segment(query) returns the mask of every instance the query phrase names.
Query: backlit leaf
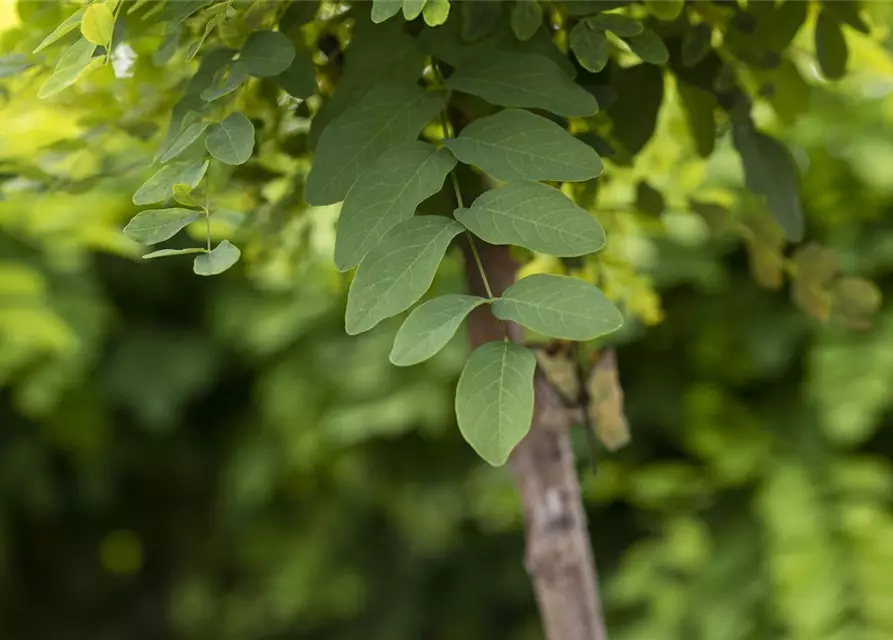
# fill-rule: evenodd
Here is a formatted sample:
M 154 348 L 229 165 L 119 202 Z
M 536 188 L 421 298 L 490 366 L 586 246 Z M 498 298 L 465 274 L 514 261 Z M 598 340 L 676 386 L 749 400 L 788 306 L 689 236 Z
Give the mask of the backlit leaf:
M 192 161 L 175 161 L 163 167 L 149 178 L 134 194 L 132 200 L 135 205 L 146 205 L 165 200 L 171 197 L 174 185 L 181 184 L 186 184 L 193 188 L 197 186 L 204 176 L 209 164 L 208 160 L 196 160 Z
M 200 138 L 210 124 L 211 123 L 202 121 L 191 124 L 178 135 L 170 146 L 161 157 L 160 162 L 165 163 L 175 158 L 182 153 Z
M 787 148 L 780 142 L 754 129 L 750 124 L 736 124 L 733 129 L 733 140 L 743 162 L 747 188 L 756 193 L 764 196 L 769 210 L 783 228 L 788 239 L 797 243 L 803 238 L 804 224 L 799 192 L 799 175 L 796 165 Z
M 830 80 L 837 80 L 845 75 L 848 59 L 848 47 L 840 23 L 824 9 L 820 13 L 815 26 L 815 48 L 820 67 L 824 76 Z
M 438 95 L 415 86 L 384 83 L 379 85 L 356 104 L 341 115 L 326 128 L 320 140 L 306 184 L 305 197 L 310 205 L 327 205 L 343 200 L 361 172 L 389 148 L 416 139 L 420 130 L 440 109 L 441 101 Z
M 484 343 L 472 353 L 461 374 L 457 388 L 455 406 L 458 424 L 461 434 L 483 460 L 494 466 L 500 466 L 506 462 L 510 453 L 528 432 L 532 423 L 534 402 L 533 381 L 536 364 L 536 358 L 530 350 L 523 346 L 504 341 Z
M 450 340 L 467 315 L 474 309 L 488 301 L 484 298 L 460 294 L 449 294 L 432 299 L 419 306 L 410 313 L 396 334 L 393 347 L 389 357 L 390 362 L 398 366 L 410 366 L 423 362 L 438 353 Z
M 169 208 L 143 211 L 134 216 L 124 229 L 125 235 L 136 242 L 147 245 L 157 244 L 171 238 L 182 229 L 203 217 L 203 212 L 182 208 Z
M 115 20 L 114 16 L 108 4 L 101 2 L 95 2 L 87 6 L 80 24 L 81 32 L 85 39 L 97 45 L 105 46 L 110 42 L 114 28 Z
M 56 94 L 75 83 L 77 79 L 92 61 L 96 46 L 82 37 L 67 49 L 60 58 L 52 74 L 44 83 L 38 92 L 38 97 L 42 99 Z
M 295 56 L 295 50 L 293 44 L 285 34 L 268 30 L 253 32 L 246 41 L 239 55 L 239 59 L 246 67 L 250 75 L 258 77 L 269 77 L 276 76 L 288 69 Z
M 403 4 L 403 0 L 373 0 L 371 14 L 372 21 L 376 23 L 381 23 L 396 15 L 401 11 Z
M 477 198 L 470 207 L 456 212 L 456 218 L 474 234 L 487 242 L 498 245 L 513 244 L 535 251 L 561 257 L 570 257 L 583 255 L 597 251 L 605 245 L 605 234 L 600 224 L 591 214 L 574 203 L 557 189 L 537 182 L 525 181 L 514 181 L 503 187 L 489 190 Z
M 229 269 L 237 263 L 241 254 L 239 248 L 233 245 L 227 240 L 223 240 L 209 253 L 204 253 L 195 257 L 193 269 L 195 274 L 205 276 L 217 275 L 224 272 Z
M 492 104 L 509 107 L 518 107 L 543 109 L 564 117 L 581 117 L 594 115 L 599 109 L 595 98 L 561 71 L 557 64 L 548 58 L 537 54 L 511 53 L 493 49 L 485 57 L 469 60 L 461 65 L 447 81 L 447 86 L 453 90 L 475 95 Z
M 516 0 L 511 15 L 511 26 L 515 35 L 519 40 L 524 41 L 529 40 L 539 29 L 542 25 L 543 21 L 543 14 L 542 9 L 536 0 Z
M 423 12 L 423 18 L 426 24 L 432 27 L 442 25 L 448 19 L 450 10 L 450 4 L 449 0 L 427 0 Z
M 51 32 L 33 51 L 34 54 L 38 53 L 47 47 L 53 44 L 79 26 L 86 10 L 82 7 L 64 21 Z
M 407 21 L 411 21 L 417 18 L 422 12 L 426 3 L 426 0 L 403 0 L 403 4 L 402 8 L 404 17 Z
M 600 157 L 592 148 L 574 137 L 557 124 L 545 118 L 520 109 L 505 109 L 493 115 L 478 119 L 465 128 L 458 138 L 445 140 L 444 144 L 464 163 L 476 166 L 495 178 L 504 181 L 517 179 L 567 181 L 583 181 L 599 176 L 603 169 Z
M 446 150 L 438 150 L 430 144 L 415 141 L 391 148 L 362 173 L 347 195 L 341 210 L 335 244 L 335 265 L 342 271 L 350 269 L 357 265 L 371 248 L 396 224 L 411 217 L 420 203 L 440 190 L 447 175 L 456 164 L 455 158 Z
M 239 165 L 245 163 L 251 157 L 255 142 L 255 129 L 250 120 L 240 113 L 236 112 L 231 114 L 221 122 L 213 124 L 208 131 L 205 142 L 208 151 L 215 159 L 230 165 Z
M 492 303 L 493 312 L 496 317 L 516 323 L 546 336 L 580 341 L 591 340 L 618 330 L 623 325 L 623 317 L 619 311 L 596 286 L 573 277 L 545 274 L 536 274 L 521 279 L 507 289 L 500 298 Z
M 667 21 L 675 20 L 681 13 L 685 4 L 684 0 L 644 0 L 645 6 L 651 14 L 660 20 Z
M 645 62 L 658 65 L 665 64 L 669 59 L 669 53 L 661 38 L 653 30 L 645 28 L 642 33 L 631 37 L 624 38 L 632 51 Z
M 367 331 L 383 320 L 407 309 L 423 295 L 430 286 L 441 260 L 452 239 L 463 231 L 463 227 L 450 218 L 432 215 L 415 217 L 395 225 L 376 246 L 371 249 L 360 264 L 349 290 L 346 314 L 346 332 L 352 335 Z
M 570 46 L 581 65 L 590 72 L 597 73 L 604 69 L 608 61 L 608 42 L 604 30 L 595 27 L 590 23 L 590 19 L 585 19 L 577 24 L 570 33 Z

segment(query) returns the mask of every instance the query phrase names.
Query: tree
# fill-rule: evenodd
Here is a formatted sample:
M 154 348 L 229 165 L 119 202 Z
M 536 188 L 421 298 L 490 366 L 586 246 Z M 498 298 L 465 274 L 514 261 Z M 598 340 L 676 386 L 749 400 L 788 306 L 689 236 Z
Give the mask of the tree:
M 34 49 L 36 54 L 66 38 L 66 47 L 38 92 L 46 99 L 103 74 L 132 75 L 131 88 L 157 83 L 166 88 L 153 103 L 134 112 L 139 95 L 127 96 L 117 124 L 131 136 L 163 112 L 171 120 L 154 152 L 157 168 L 133 194 L 134 205 L 158 207 L 139 212 L 124 230 L 132 240 L 149 246 L 168 241 L 189 225 L 204 224 L 205 246 L 156 249 L 143 258 L 196 254 L 193 269 L 197 275 L 220 275 L 239 261 L 241 249 L 225 238 L 212 248 L 212 225 L 240 220 L 221 196 L 232 182 L 274 192 L 271 211 L 301 201 L 322 208 L 342 201 L 334 257 L 340 271 L 357 268 L 350 287 L 345 321 L 348 334 L 359 334 L 408 309 L 425 295 L 450 244 L 460 245 L 469 270 L 469 292 L 430 298 L 409 314 L 395 340 L 390 361 L 401 366 L 420 363 L 445 345 L 467 316 L 473 352 L 459 381 L 455 408 L 461 433 L 486 462 L 499 466 L 511 458 L 527 517 L 528 561 L 549 638 L 604 638 L 568 429 L 580 410 L 566 406 L 548 378 L 535 372 L 536 359 L 521 333 L 605 345 L 624 320 L 615 303 L 636 319 L 629 292 L 600 292 L 614 286 L 597 252 L 612 237 L 588 211 L 602 209 L 601 188 L 611 189 L 611 173 L 629 167 L 653 134 L 668 81 L 675 82 L 696 154 L 710 157 L 719 134 L 730 132 L 755 203 L 733 212 L 716 201 L 693 200 L 687 205 L 715 227 L 740 233 L 750 248 L 755 278 L 775 289 L 789 273 L 797 303 L 815 316 L 862 327 L 880 299 L 869 282 L 837 275 L 832 253 L 808 244 L 787 260 L 784 247 L 805 237 L 797 164 L 785 145 L 755 122 L 754 101 L 766 100 L 782 119 L 791 115 L 785 82 L 803 82 L 786 51 L 809 18 L 823 75 L 830 80 L 842 77 L 847 65 L 847 30 L 870 31 L 856 4 L 787 2 L 762 4 L 655 2 L 455 3 L 430 1 L 362 4 L 184 2 L 91 3 L 68 17 Z M 624 426 L 607 357 L 608 384 L 592 400 L 603 440 Z M 658 216 L 666 207 L 662 193 L 644 179 L 627 205 Z M 518 262 L 550 265 L 516 280 Z M 15 72 L 28 72 L 33 60 L 23 56 L 6 61 Z M 128 71 L 124 53 L 129 48 L 139 54 Z M 199 68 L 164 63 L 195 58 Z M 147 36 L 161 30 L 165 36 L 160 48 Z

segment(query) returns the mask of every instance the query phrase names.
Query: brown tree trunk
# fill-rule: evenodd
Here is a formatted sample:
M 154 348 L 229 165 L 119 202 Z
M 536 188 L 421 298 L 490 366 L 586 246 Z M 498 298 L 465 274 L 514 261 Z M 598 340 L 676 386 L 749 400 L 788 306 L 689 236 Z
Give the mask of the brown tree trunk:
M 525 519 L 526 541 L 525 566 L 531 578 L 547 640 L 607 640 L 598 589 L 597 574 L 589 539 L 585 514 L 570 441 L 570 416 L 553 389 L 538 371 L 535 381 L 535 410 L 531 430 L 511 454 L 509 461 L 522 503 Z M 514 281 L 517 267 L 507 247 L 487 245 L 477 241 L 476 245 L 494 295 L 499 295 Z M 486 306 L 473 311 L 469 321 L 469 336 L 472 349 L 487 341 L 502 339 L 502 331 Z M 467 243 L 463 243 L 470 292 L 486 296 L 479 274 Z M 519 327 L 508 324 L 509 339 L 519 341 Z

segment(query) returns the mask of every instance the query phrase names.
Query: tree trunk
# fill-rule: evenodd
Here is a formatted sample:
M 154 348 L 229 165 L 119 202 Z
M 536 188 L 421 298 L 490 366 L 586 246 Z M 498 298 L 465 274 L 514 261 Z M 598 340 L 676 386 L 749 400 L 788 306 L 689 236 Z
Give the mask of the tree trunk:
M 531 578 L 547 640 L 607 640 L 597 583 L 597 574 L 588 536 L 587 524 L 569 434 L 571 419 L 554 390 L 538 370 L 535 380 L 535 409 L 531 430 L 511 454 L 509 462 L 522 503 L 525 519 L 526 542 L 525 565 Z M 508 247 L 487 245 L 477 241 L 476 245 L 494 295 L 500 295 L 515 279 L 517 265 L 511 256 Z M 469 336 L 472 349 L 487 341 L 502 340 L 502 331 L 487 307 L 479 307 L 469 318 Z M 469 290 L 476 295 L 486 295 L 468 244 L 464 241 Z M 520 340 L 519 327 L 508 322 L 509 337 L 514 341 Z

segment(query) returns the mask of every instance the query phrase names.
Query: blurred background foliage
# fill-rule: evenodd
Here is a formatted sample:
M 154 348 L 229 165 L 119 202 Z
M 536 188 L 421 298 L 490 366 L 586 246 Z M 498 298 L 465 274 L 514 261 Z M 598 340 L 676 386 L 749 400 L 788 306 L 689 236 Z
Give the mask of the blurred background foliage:
M 214 234 L 237 234 L 246 248 L 244 264 L 219 279 L 197 278 L 177 259 L 145 265 L 120 229 L 134 212 L 129 196 L 144 179 L 173 100 L 171 70 L 155 57 L 164 33 L 134 41 L 138 81 L 105 66 L 49 103 L 35 98 L 46 69 L 11 55 L 32 48 L 67 15 L 59 2 L 0 2 L 0 337 L 0 636 L 11 639 L 452 639 L 541 637 L 534 601 L 522 563 L 524 532 L 508 470 L 485 467 L 461 439 L 453 421 L 452 396 L 466 348 L 462 335 L 429 363 L 405 371 L 387 364 L 396 321 L 355 339 L 342 331 L 344 280 L 330 264 L 336 208 L 306 210 L 289 198 L 288 187 L 305 168 L 285 151 L 302 123 L 281 122 L 260 87 L 241 98 L 267 126 L 260 160 L 224 194 L 234 209 L 252 212 L 238 229 L 222 215 Z M 618 640 L 888 640 L 893 637 L 893 392 L 893 302 L 885 302 L 871 322 L 825 323 L 835 305 L 823 296 L 832 271 L 872 279 L 889 296 L 893 285 L 893 62 L 889 50 L 890 3 L 869 3 L 876 38 L 851 33 L 851 75 L 831 85 L 816 74 L 809 35 L 798 35 L 783 90 L 758 101 L 756 118 L 790 143 L 801 166 L 809 237 L 824 249 L 812 281 L 742 189 L 741 169 L 725 135 L 708 161 L 698 158 L 670 75 L 654 135 L 631 166 L 610 166 L 597 203 L 610 243 L 591 265 L 633 316 L 618 356 L 634 442 L 620 453 L 601 459 L 599 476 L 582 475 L 612 637 Z M 461 263 L 448 260 L 434 287 L 454 291 L 462 287 Z M 643 178 L 665 201 L 659 218 L 641 197 Z M 524 269 L 546 271 L 562 268 L 536 256 Z

